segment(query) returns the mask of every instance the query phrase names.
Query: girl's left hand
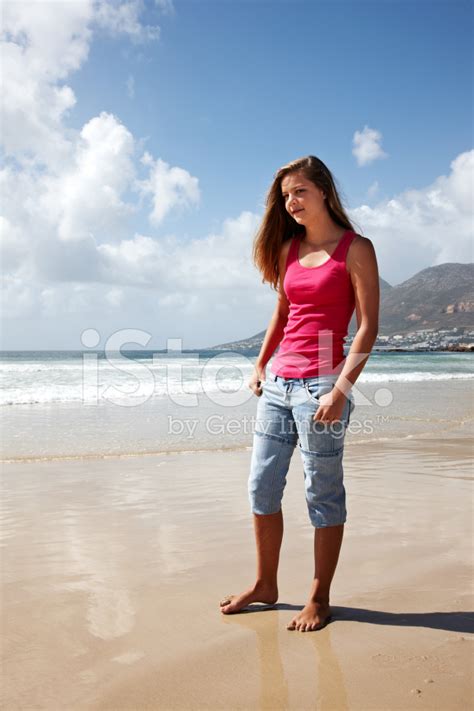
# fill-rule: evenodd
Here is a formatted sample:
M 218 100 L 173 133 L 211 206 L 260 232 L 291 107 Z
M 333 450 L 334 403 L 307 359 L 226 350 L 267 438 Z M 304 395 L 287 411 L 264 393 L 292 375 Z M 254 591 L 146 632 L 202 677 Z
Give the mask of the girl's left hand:
M 320 421 L 324 423 L 330 423 L 334 421 L 340 421 L 344 410 L 345 402 L 345 396 L 341 393 L 340 397 L 335 397 L 332 391 L 331 392 L 324 394 L 319 397 L 319 407 L 313 417 L 313 421 Z

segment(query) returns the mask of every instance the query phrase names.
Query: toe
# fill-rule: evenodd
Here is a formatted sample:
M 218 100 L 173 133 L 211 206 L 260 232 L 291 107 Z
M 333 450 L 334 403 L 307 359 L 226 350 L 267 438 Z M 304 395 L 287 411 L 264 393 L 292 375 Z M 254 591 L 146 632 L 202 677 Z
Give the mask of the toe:
M 228 605 L 232 600 L 235 596 L 233 595 L 228 595 L 220 601 L 220 604 L 221 606 Z
M 236 611 L 236 609 L 235 605 L 231 602 L 229 602 L 229 604 L 222 606 L 221 607 L 221 612 L 225 614 L 230 614 Z

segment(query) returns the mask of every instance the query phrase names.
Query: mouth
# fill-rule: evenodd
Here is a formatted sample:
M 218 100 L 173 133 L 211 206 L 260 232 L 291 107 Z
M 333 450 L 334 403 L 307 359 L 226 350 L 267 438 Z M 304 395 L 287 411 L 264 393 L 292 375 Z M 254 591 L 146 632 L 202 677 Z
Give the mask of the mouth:
M 297 209 L 299 210 L 294 210 L 292 213 L 292 215 L 294 215 L 299 213 L 304 210 L 302 209 Z

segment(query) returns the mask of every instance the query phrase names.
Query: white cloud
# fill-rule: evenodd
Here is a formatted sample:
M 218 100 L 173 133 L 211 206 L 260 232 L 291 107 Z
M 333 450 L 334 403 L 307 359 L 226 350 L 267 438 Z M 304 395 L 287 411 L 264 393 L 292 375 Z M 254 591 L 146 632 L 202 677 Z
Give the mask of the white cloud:
M 102 244 L 97 247 L 98 255 L 101 266 L 101 274 L 103 281 L 116 284 L 141 286 L 146 287 L 163 284 L 162 280 L 167 276 L 167 260 L 166 251 L 162 243 L 147 236 L 137 234 L 133 238 L 121 240 L 118 244 Z
M 106 293 L 105 297 L 109 304 L 114 307 L 119 307 L 123 303 L 124 297 L 124 293 L 122 289 L 114 288 L 107 292 Z
M 92 119 L 83 127 L 75 143 L 71 161 L 59 175 L 47 176 L 40 181 L 46 190 L 40 199 L 40 208 L 48 218 L 52 229 L 56 230 L 59 239 L 66 241 L 85 239 L 91 234 L 108 238 L 120 232 L 122 220 L 134 212 L 134 206 L 123 202 L 122 196 L 134 178 L 135 172 L 133 160 L 134 140 L 130 132 L 112 115 L 102 112 L 99 116 Z
M 54 333 L 64 333 L 76 322 L 75 338 L 78 342 L 81 331 L 87 327 L 97 328 L 103 336 L 116 328 L 123 328 L 124 323 L 146 329 L 156 337 L 168 337 L 170 333 L 187 339 L 185 348 L 190 346 L 188 329 L 190 324 L 199 331 L 199 340 L 203 344 L 216 342 L 215 325 L 220 323 L 230 329 L 241 317 L 250 330 L 260 330 L 260 324 L 252 326 L 252 320 L 271 307 L 272 296 L 267 288 L 262 289 L 259 276 L 251 262 L 251 246 L 260 216 L 246 211 L 236 219 L 226 220 L 220 231 L 202 238 L 196 238 L 185 244 L 172 235 L 159 240 L 140 234 L 116 243 L 96 244 L 94 240 L 71 243 L 46 243 L 29 257 L 34 271 L 28 279 L 12 276 L 3 295 L 5 315 L 13 317 L 23 324 L 27 318 L 39 324 L 54 318 Z M 111 309 L 117 313 L 117 320 L 111 320 Z M 230 333 L 216 340 L 230 340 Z
M 150 168 L 149 179 L 136 182 L 143 195 L 152 195 L 153 209 L 150 215 L 150 222 L 154 225 L 158 225 L 171 210 L 176 207 L 186 207 L 199 204 L 200 194 L 197 178 L 191 176 L 189 172 L 179 167 L 170 167 L 169 164 L 160 159 L 155 161 L 147 151 L 140 161 Z
M 427 266 L 450 262 L 469 262 L 473 259 L 472 242 L 473 236 L 472 195 L 474 179 L 474 149 L 461 154 L 451 162 L 449 175 L 439 177 L 431 184 L 423 188 L 407 190 L 372 207 L 362 205 L 351 212 L 351 216 L 362 229 L 363 233 L 372 239 L 377 251 L 381 275 L 392 284 L 399 283 Z
M 196 238 L 184 244 L 175 237 L 171 236 L 157 240 L 138 234 L 132 239 L 123 240 L 117 244 L 105 244 L 98 246 L 101 274 L 104 281 L 124 285 L 140 286 L 153 289 L 163 304 L 167 303 L 176 305 L 188 300 L 191 295 L 204 300 L 224 292 L 255 287 L 258 283 L 255 270 L 251 263 L 252 240 L 258 225 L 259 216 L 250 212 L 244 212 L 238 218 L 225 220 L 220 234 L 211 234 L 203 238 Z
M 160 28 L 141 25 L 139 16 L 145 8 L 143 1 L 119 2 L 115 0 L 69 0 L 65 2 L 34 2 L 19 0 L 5 0 L 2 4 L 2 31 L 0 36 L 2 56 L 2 142 L 5 153 L 25 165 L 42 164 L 53 170 L 59 169 L 70 157 L 73 150 L 74 132 L 66 129 L 63 122 L 76 101 L 73 90 L 62 82 L 73 72 L 77 71 L 87 59 L 94 31 L 101 30 L 113 35 L 124 34 L 136 42 L 158 39 Z
M 2 275 L 2 286 L 0 299 L 3 319 L 6 320 L 15 321 L 30 318 L 42 318 L 41 305 L 38 301 L 38 289 L 37 284 L 33 284 L 24 278 L 20 270 L 15 273 L 6 273 Z M 23 329 L 19 323 L 19 327 L 20 333 Z
M 160 35 L 160 28 L 157 26 L 143 25 L 140 21 L 140 16 L 144 8 L 144 4 L 143 0 L 99 0 L 95 3 L 94 10 L 94 20 L 98 27 L 102 28 L 112 35 L 126 34 L 134 41 L 145 41 L 158 39 Z
M 252 240 L 260 220 L 260 216 L 245 210 L 238 218 L 225 220 L 220 234 L 211 234 L 202 239 L 195 239 L 186 245 L 186 249 L 179 248 L 173 258 L 174 279 L 178 290 L 205 291 L 217 299 L 219 292 L 225 292 L 255 288 L 258 284 L 255 270 L 251 263 Z
M 140 13 L 145 8 L 142 2 L 121 3 L 82 0 L 56 3 L 30 2 L 4 2 L 3 9 L 2 52 L 4 60 L 3 145 L 6 162 L 0 173 L 3 215 L 0 220 L 0 253 L 4 278 L 2 297 L 7 317 L 51 314 L 54 300 L 63 307 L 74 309 L 87 302 L 88 294 L 95 298 L 91 284 L 108 278 L 99 248 L 101 244 L 124 240 L 131 232 L 129 221 L 141 208 L 137 172 L 143 170 L 135 156 L 140 144 L 116 116 L 105 112 L 88 120 L 80 131 L 69 129 L 65 122 L 68 110 L 76 101 L 73 90 L 63 82 L 73 72 L 78 70 L 87 58 L 93 34 L 99 28 L 113 34 L 124 33 L 137 41 L 156 38 L 157 33 L 138 26 Z M 163 163 L 165 194 L 158 195 L 159 184 L 150 184 L 154 199 L 162 211 L 166 212 L 168 203 L 192 201 L 198 191 L 197 180 L 186 171 Z M 108 291 L 108 302 L 118 303 L 118 291 Z M 148 154 L 150 178 L 155 171 L 154 159 Z M 81 282 L 85 292 L 79 301 L 77 290 Z
M 19 161 L 47 164 L 53 168 L 68 159 L 71 146 L 68 136 L 62 126 L 62 120 L 76 100 L 73 92 L 68 86 L 59 84 L 68 74 L 78 69 L 87 58 L 91 36 L 92 5 L 87 2 L 64 2 L 51 4 L 7 1 L 2 4 L 3 18 L 1 40 L 3 65 L 2 74 L 3 101 L 2 106 L 2 142 L 6 155 L 13 155 Z
M 389 157 L 382 149 L 380 145 L 382 139 L 382 135 L 378 130 L 370 128 L 366 125 L 362 131 L 355 131 L 353 138 L 353 147 L 352 152 L 360 166 L 366 165 L 378 159 Z
M 4 216 L 0 216 L 0 261 L 1 267 L 4 272 L 15 272 L 21 265 L 22 258 L 24 253 L 28 248 L 28 244 L 26 236 L 19 227 L 15 226 Z

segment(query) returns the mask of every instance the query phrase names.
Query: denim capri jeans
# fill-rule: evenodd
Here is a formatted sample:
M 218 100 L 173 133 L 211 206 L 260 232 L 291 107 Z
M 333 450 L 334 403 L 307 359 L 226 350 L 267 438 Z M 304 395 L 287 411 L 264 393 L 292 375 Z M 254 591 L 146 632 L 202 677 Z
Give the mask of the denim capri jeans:
M 346 520 L 345 490 L 343 482 L 343 457 L 345 433 L 355 404 L 352 392 L 347 395 L 341 419 L 331 423 L 316 422 L 312 419 L 319 406 L 319 398 L 333 389 L 338 375 L 324 375 L 306 378 L 284 378 L 270 372 L 262 383 L 262 394 L 258 401 L 248 488 L 251 509 L 254 514 L 269 514 L 279 512 L 291 458 L 297 443 L 302 457 L 306 499 L 310 521 L 314 527 L 319 528 L 343 524 Z

